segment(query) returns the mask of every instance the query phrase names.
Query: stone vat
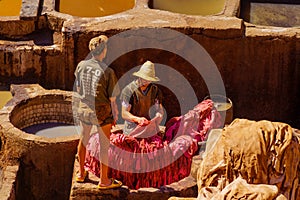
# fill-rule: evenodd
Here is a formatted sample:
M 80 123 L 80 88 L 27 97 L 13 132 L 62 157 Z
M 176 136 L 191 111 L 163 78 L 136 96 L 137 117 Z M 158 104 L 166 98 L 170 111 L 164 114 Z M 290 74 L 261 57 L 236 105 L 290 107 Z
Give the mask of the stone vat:
M 132 9 L 135 5 L 135 0 L 119 0 L 112 2 L 108 0 L 97 1 L 93 0 L 87 1 L 89 2 L 84 1 L 80 1 L 80 0 L 75 2 L 70 0 L 56 0 L 55 3 L 55 10 L 61 13 L 63 13 L 74 16 L 83 17 L 98 17 L 107 16 L 123 12 Z
M 285 0 L 261 0 L 256 1 L 250 0 L 246 0 L 241 2 L 241 11 L 240 15 L 245 21 L 253 24 L 270 26 L 285 27 L 300 27 L 300 19 L 298 15 L 300 11 L 300 1 L 296 0 L 297 1 Z
M 14 96 L 0 112 L 1 154 L 1 164 L 3 171 L 4 180 L 2 189 L 5 190 L 1 194 L 6 195 L 6 199 L 67 199 L 70 191 L 73 166 L 76 149 L 78 142 L 78 134 L 65 137 L 48 138 L 26 133 L 22 129 L 32 124 L 51 122 L 60 122 L 68 124 L 73 124 L 72 103 L 72 96 L 70 92 L 55 90 L 46 90 L 38 85 L 12 85 L 12 92 Z
M 299 120 L 296 119 L 299 114 L 299 96 L 300 75 L 299 68 L 299 27 L 282 27 L 262 26 L 245 22 L 240 16 L 240 2 L 231 0 L 225 2 L 224 10 L 216 15 L 200 16 L 181 14 L 150 8 L 151 1 L 137 1 L 134 8 L 124 12 L 108 16 L 91 18 L 77 17 L 55 11 L 55 0 L 45 0 L 39 8 L 40 12 L 35 19 L 35 31 L 29 36 L 25 34 L 17 40 L 13 34 L 1 34 L 2 38 L 0 48 L 0 85 L 5 86 L 15 83 L 38 83 L 48 89 L 54 88 L 68 90 L 72 90 L 74 79 L 74 71 L 78 62 L 86 57 L 88 53 L 87 43 L 93 36 L 104 33 L 111 37 L 130 29 L 151 28 L 166 28 L 178 31 L 188 36 L 200 44 L 208 53 L 218 68 L 223 80 L 227 95 L 234 103 L 234 117 L 244 117 L 257 120 L 264 119 L 286 122 L 299 128 Z M 108 60 L 119 78 L 133 67 L 139 65 L 147 59 L 157 63 L 165 64 L 177 70 L 190 81 L 199 101 L 209 94 L 205 83 L 201 77 L 192 72 L 193 66 L 177 55 L 171 54 L 165 51 L 140 49 L 126 54 L 113 60 Z M 171 102 L 165 105 L 169 117 L 180 115 L 176 109 L 178 103 L 171 92 L 167 88 L 162 88 L 166 96 L 166 102 Z M 3 31 L 17 29 L 9 26 L 3 26 Z M 111 49 L 127 46 L 121 42 L 116 47 L 112 45 Z M 255 112 L 257 107 L 261 112 Z
M 32 33 L 33 32 L 37 29 L 36 24 L 38 22 L 39 10 L 40 5 L 38 0 L 35 0 L 31 1 L 21 1 L 20 11 L 18 15 L 6 16 L 1 16 L 0 19 L 0 25 L 1 27 L 0 32 L 1 38 L 11 38 L 18 39 L 23 37 L 21 36 L 25 36 Z M 8 8 L 4 7 L 7 9 L 12 9 L 8 7 Z

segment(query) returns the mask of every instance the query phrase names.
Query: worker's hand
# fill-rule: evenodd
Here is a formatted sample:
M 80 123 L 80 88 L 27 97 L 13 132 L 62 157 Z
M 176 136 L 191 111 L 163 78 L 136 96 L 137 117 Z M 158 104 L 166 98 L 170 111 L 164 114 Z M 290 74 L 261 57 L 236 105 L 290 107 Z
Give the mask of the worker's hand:
M 155 116 L 156 117 L 162 118 L 163 116 L 161 113 L 157 112 Z
M 145 126 L 149 124 L 151 122 L 144 117 L 139 117 L 136 122 L 137 124 L 141 126 Z

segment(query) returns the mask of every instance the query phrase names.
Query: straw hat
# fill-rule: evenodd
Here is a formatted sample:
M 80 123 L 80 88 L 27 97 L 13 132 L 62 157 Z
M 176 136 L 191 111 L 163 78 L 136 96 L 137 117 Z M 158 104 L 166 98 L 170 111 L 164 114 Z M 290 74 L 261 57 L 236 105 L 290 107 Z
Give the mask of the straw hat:
M 155 76 L 155 71 L 154 64 L 150 61 L 146 61 L 141 67 L 139 71 L 133 73 L 133 75 L 139 77 L 148 81 L 154 81 L 152 82 L 160 81 L 160 79 L 159 78 Z

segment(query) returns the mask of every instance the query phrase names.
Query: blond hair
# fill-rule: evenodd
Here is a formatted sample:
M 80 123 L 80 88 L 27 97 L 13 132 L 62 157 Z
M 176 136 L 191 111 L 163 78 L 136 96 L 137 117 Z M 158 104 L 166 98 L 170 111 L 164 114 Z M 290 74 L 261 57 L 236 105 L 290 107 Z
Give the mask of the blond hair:
M 108 40 L 107 36 L 103 35 L 102 35 L 95 37 L 90 40 L 89 45 L 89 50 L 94 54 L 98 55 L 102 53 L 102 52 L 106 47 L 106 45 Z

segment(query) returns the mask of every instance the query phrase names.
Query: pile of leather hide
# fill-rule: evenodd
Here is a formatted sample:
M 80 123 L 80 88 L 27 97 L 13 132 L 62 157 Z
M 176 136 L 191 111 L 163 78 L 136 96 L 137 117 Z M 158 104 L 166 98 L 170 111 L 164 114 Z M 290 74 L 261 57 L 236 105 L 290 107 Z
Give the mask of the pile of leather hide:
M 299 184 L 300 172 L 300 137 L 297 131 L 287 124 L 283 123 L 266 121 L 266 120 L 257 122 L 244 119 L 236 119 L 230 125 L 223 129 L 219 137 L 215 142 L 214 148 L 210 148 L 210 150 L 205 153 L 197 175 L 198 192 L 198 199 L 204 200 L 207 199 L 223 200 L 228 199 L 254 199 L 258 200 L 277 199 L 300 200 L 300 188 Z

